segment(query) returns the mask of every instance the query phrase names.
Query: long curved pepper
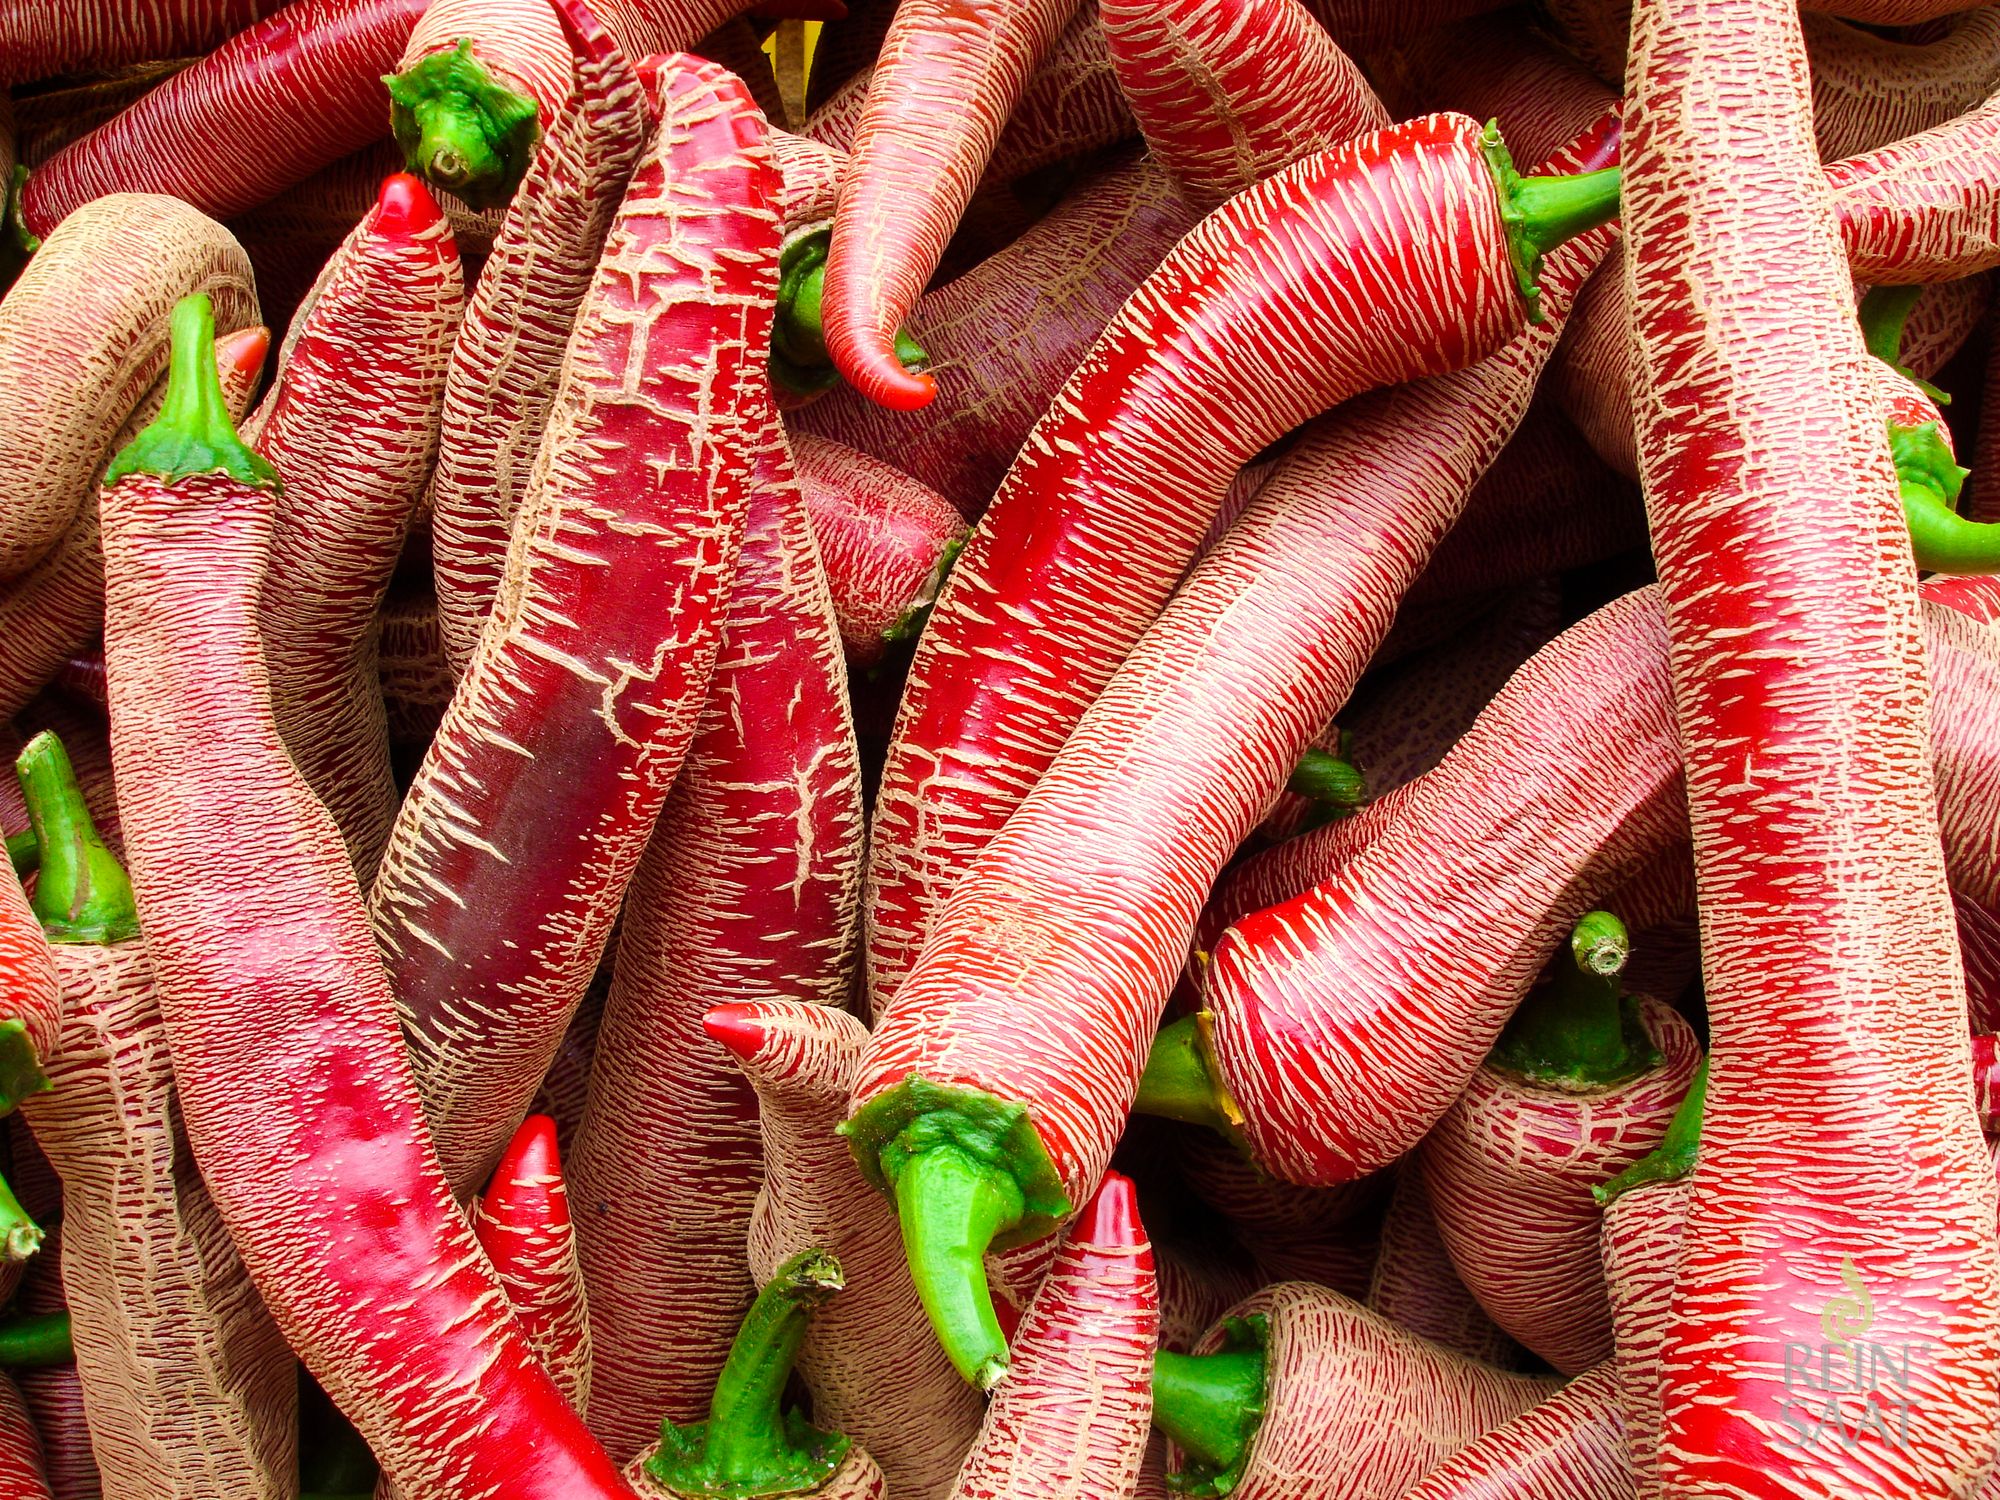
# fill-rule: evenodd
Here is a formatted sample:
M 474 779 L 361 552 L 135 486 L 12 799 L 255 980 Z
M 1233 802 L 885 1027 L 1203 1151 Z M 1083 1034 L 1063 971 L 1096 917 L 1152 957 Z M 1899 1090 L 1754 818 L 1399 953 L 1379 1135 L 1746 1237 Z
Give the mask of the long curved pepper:
M 163 415 L 113 462 L 102 495 L 107 582 L 106 657 L 123 830 L 193 1156 L 259 1293 L 284 1334 L 397 1482 L 416 1492 L 505 1492 L 525 1500 L 623 1496 L 620 1477 L 530 1350 L 437 1162 L 383 967 L 335 824 L 302 781 L 274 727 L 255 609 L 274 526 L 276 475 L 233 433 L 222 403 L 208 299 L 195 296 L 175 309 L 172 373 Z M 216 827 L 255 833 L 198 848 L 189 841 Z
M 924 407 L 936 393 L 932 377 L 906 369 L 898 357 L 896 335 L 942 255 L 1025 84 L 1077 9 L 1078 0 L 905 0 L 896 10 L 873 76 L 833 225 L 825 268 L 824 335 L 827 350 L 842 375 L 869 399 L 903 411 Z
M 802 1251 L 780 1266 L 758 1295 L 742 1325 L 715 1388 L 707 1420 L 687 1425 L 663 1421 L 660 1442 L 626 1467 L 626 1476 L 643 1496 L 681 1500 L 762 1500 L 766 1497 L 797 1495 L 823 1500 L 860 1500 L 884 1495 L 881 1473 L 867 1454 L 843 1435 L 815 1429 L 798 1409 L 783 1407 L 785 1388 L 807 1334 L 811 1313 L 843 1289 L 844 1277 L 839 1261 L 825 1250 Z

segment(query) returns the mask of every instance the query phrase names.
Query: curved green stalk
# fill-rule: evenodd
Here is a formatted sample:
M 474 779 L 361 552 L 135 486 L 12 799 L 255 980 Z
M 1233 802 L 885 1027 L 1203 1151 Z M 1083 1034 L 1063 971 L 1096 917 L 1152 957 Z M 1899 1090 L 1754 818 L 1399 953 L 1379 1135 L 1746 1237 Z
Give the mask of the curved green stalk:
M 1660 1059 L 1620 981 L 1629 952 L 1629 938 L 1622 921 L 1610 912 L 1593 911 L 1577 921 L 1566 954 L 1557 957 L 1550 981 L 1533 989 L 1506 1026 L 1490 1055 L 1491 1063 L 1532 1083 L 1583 1090 L 1611 1087 L 1657 1065 Z
M 684 1425 L 663 1421 L 659 1451 L 644 1465 L 648 1473 L 677 1494 L 739 1500 L 804 1493 L 819 1488 L 839 1466 L 850 1447 L 847 1437 L 813 1428 L 798 1409 L 784 1410 L 783 1395 L 807 1332 L 810 1314 L 844 1287 L 840 1264 L 829 1252 L 807 1249 L 785 1262 L 757 1296 L 738 1333 L 716 1385 L 707 1421 Z
M 1262 1314 L 1246 1319 L 1230 1319 L 1224 1324 L 1222 1350 L 1197 1357 L 1161 1350 L 1156 1354 L 1152 1385 L 1154 1425 L 1181 1449 L 1188 1467 L 1167 1477 L 1170 1489 L 1200 1497 L 1226 1497 L 1241 1480 L 1250 1446 L 1266 1410 L 1268 1324 Z
M 1908 319 L 1924 289 L 1921 285 L 1898 286 L 1880 285 L 1870 288 L 1859 304 L 1857 316 L 1868 352 L 1921 390 L 1938 406 L 1950 405 L 1950 395 L 1918 376 L 1900 361 L 1901 343 Z
M 208 296 L 197 294 L 182 298 L 173 311 L 171 327 L 172 340 L 168 387 L 160 415 L 115 457 L 104 474 L 106 488 L 137 472 L 169 481 L 209 473 L 223 473 L 251 487 L 275 487 L 279 479 L 269 463 L 239 440 L 223 396 L 216 363 L 213 309 Z
M 1150 1050 L 1134 1102 L 1132 1111 L 1211 1128 L 1240 1145 L 1241 1110 L 1218 1081 L 1209 1036 L 1210 1017 L 1204 1011 L 1162 1026 Z
M 391 129 L 411 171 L 482 210 L 508 201 L 525 172 L 540 134 L 538 110 L 534 100 L 500 83 L 472 54 L 470 38 L 461 38 L 453 50 L 431 54 L 404 72 L 384 78 L 391 98 Z
M 1350 815 L 1366 804 L 1367 798 L 1365 779 L 1359 767 L 1346 756 L 1345 746 L 1339 754 L 1316 748 L 1307 748 L 1287 780 L 1287 789 L 1314 804 L 1320 815 L 1317 821 L 1323 822 Z
M 14 1315 L 0 1321 L 0 1369 L 30 1369 L 70 1363 L 75 1359 L 71 1336 L 71 1318 L 68 1311 L 37 1315 Z
M 912 1280 L 943 1349 L 962 1377 L 982 1389 L 991 1389 L 1007 1372 L 1007 1348 L 995 1316 L 983 1258 L 988 1250 L 1027 1243 L 1051 1233 L 1073 1206 L 1024 1104 L 977 1090 L 941 1085 L 914 1074 L 873 1099 L 841 1126 L 863 1175 L 896 1203 Z
M 31 828 L 6 837 L 7 855 L 17 877 L 25 877 L 36 872 L 40 864 L 40 851 L 39 842 Z
M 62 743 L 51 731 L 42 731 L 32 739 L 17 758 L 16 770 L 41 855 L 41 867 L 31 905 L 51 943 L 108 945 L 138 937 L 139 927 L 132 887 L 121 865 L 98 834 Z
M 1562 243 L 1618 216 L 1621 169 L 1615 166 L 1584 174 L 1522 176 L 1515 167 L 1495 121 L 1489 121 L 1479 142 L 1496 182 L 1502 219 L 1519 288 L 1531 323 L 1541 323 L 1539 280 L 1544 256 Z
M 1592 1188 L 1593 1196 L 1601 1208 L 1642 1183 L 1681 1180 L 1693 1170 L 1698 1152 L 1708 1077 L 1708 1058 L 1703 1057 L 1659 1147 L 1604 1184 Z
M 1956 463 L 1936 420 L 1914 426 L 1888 425 L 1888 434 L 1915 561 L 1920 569 L 1948 574 L 1977 575 L 2000 571 L 2000 524 L 1972 522 L 1955 512 L 1968 471 Z
M 830 246 L 830 226 L 813 230 L 790 241 L 781 252 L 780 275 L 769 363 L 773 383 L 788 393 L 801 397 L 821 394 L 840 382 L 825 343 L 822 310 L 825 269 Z M 895 352 L 904 368 L 916 374 L 928 368 L 929 356 L 904 329 L 896 331 Z

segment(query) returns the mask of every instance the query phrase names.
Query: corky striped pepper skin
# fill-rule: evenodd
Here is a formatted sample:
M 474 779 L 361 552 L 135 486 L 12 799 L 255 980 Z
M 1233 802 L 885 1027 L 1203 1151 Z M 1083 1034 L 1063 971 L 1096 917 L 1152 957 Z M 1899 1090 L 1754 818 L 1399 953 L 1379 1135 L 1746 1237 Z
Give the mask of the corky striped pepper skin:
M 1631 176 L 1624 220 L 1635 331 L 1637 448 L 1665 614 L 1694 845 L 1712 1059 L 1706 1121 L 1662 1357 L 1661 1478 L 1668 1491 L 1720 1496 L 1956 1496 L 1993 1458 L 2000 1309 L 1994 1252 L 1995 1177 L 1966 1088 L 1964 985 L 1929 774 L 1930 705 L 1917 583 L 1880 408 L 1870 397 L 1870 358 L 1845 307 L 1850 275 L 1813 141 L 1797 11 L 1773 0 L 1641 0 L 1635 12 L 1625 154 Z M 1873 1299 L 1872 1341 L 1917 1345 L 1895 1436 L 1865 1434 L 1851 1447 L 1801 1445 L 1786 1424 L 1785 1343 L 1816 1340 L 1858 1285 Z
M 19 1388 L 9 1376 L 0 1375 L 0 1488 L 14 1500 L 54 1500 L 43 1464 L 42 1443 Z
M 1082 0 L 1048 54 L 1030 77 L 995 146 L 975 197 L 999 193 L 1015 196 L 1016 187 L 1036 173 L 1057 164 L 1078 161 L 1134 138 L 1140 132 L 1112 67 L 1098 0 Z
M 897 355 L 894 337 L 936 268 L 1006 122 L 1030 77 L 1076 9 L 1078 0 L 913 0 L 898 6 L 875 67 L 836 214 L 826 266 L 824 320 L 827 351 L 845 379 L 867 398 L 902 411 L 926 406 L 936 392 L 931 376 L 906 371 Z
M 648 134 L 637 80 L 607 33 L 573 0 L 559 7 L 576 37 L 575 84 L 530 161 L 469 301 L 447 370 L 436 466 L 430 479 L 435 585 L 446 656 L 456 675 L 469 665 L 504 572 L 512 529 L 531 488 L 531 474 L 576 313 L 591 282 L 613 215 Z
M 167 320 L 176 299 L 194 291 L 210 296 L 224 332 L 259 322 L 251 267 L 241 248 L 223 227 L 183 203 L 155 195 L 117 195 L 89 205 L 65 231 L 48 239 L 0 304 L 0 373 L 12 395 L 0 420 L 0 513 L 0 576 L 16 577 L 50 552 L 81 518 L 118 430 L 167 367 Z
M 749 1310 L 715 1385 L 705 1421 L 661 1423 L 660 1440 L 631 1462 L 624 1471 L 635 1492 L 646 1500 L 762 1500 L 766 1496 L 798 1495 L 813 1500 L 887 1500 L 883 1474 L 864 1449 L 842 1434 L 808 1424 L 800 1411 L 783 1409 L 784 1386 L 806 1338 L 810 1316 L 845 1286 L 845 1270 L 831 1253 L 814 1247 L 794 1255 L 775 1271 Z
M 916 637 L 968 530 L 957 509 L 941 495 L 885 463 L 838 443 L 801 432 L 790 440 L 809 522 L 849 665 L 872 666 L 894 643 Z
M 179 198 L 221 219 L 255 205 L 385 133 L 386 96 L 380 76 L 391 69 L 427 0 L 296 0 L 164 82 L 107 124 L 56 154 L 31 174 L 20 195 L 19 214 L 27 234 L 44 239 L 66 217 L 97 197 L 120 192 L 158 192 Z
M 909 318 L 911 334 L 926 352 L 937 398 L 917 417 L 883 408 L 849 386 L 837 387 L 790 417 L 793 429 L 836 440 L 895 466 L 946 495 L 968 519 L 983 512 L 1027 437 L 1080 361 L 1133 291 L 1196 221 L 1159 165 L 1141 158 L 1118 163 L 1085 180 L 1066 200 L 1009 246 L 920 299 Z
M 62 1180 L 62 1279 L 93 1443 L 109 1500 L 198 1492 L 236 1500 L 279 1500 L 296 1463 L 296 1370 L 292 1354 L 257 1294 L 209 1193 L 190 1162 L 152 971 L 125 874 L 98 841 L 61 743 L 45 731 L 28 744 L 16 766 L 44 852 L 35 898 L 61 987 L 61 1032 L 48 1060 L 49 1089 L 25 1102 L 24 1116 Z
M 495 1492 L 573 1500 L 623 1494 L 616 1471 L 533 1356 L 437 1164 L 360 894 L 336 827 L 293 768 L 271 721 L 255 611 L 276 508 L 271 470 L 236 439 L 221 411 L 207 307 L 196 297 L 176 310 L 176 379 L 161 419 L 119 457 L 103 491 L 107 561 L 106 661 L 127 850 L 193 1156 L 262 1299 L 285 1336 L 408 1496 Z M 233 828 L 224 846 L 190 845 L 192 829 Z
M 446 365 L 464 308 L 463 278 L 451 229 L 428 190 L 414 177 L 399 173 L 383 183 L 377 203 L 342 247 L 289 346 L 274 392 L 257 418 L 256 447 L 283 481 L 259 614 L 275 724 L 301 774 L 341 828 L 360 880 L 371 880 L 395 817 L 399 794 L 390 764 L 386 717 L 379 681 L 376 617 L 432 464 Z
M 1160 1315 L 1153 1251 L 1139 1218 L 1136 1189 L 1130 1179 L 1109 1171 L 1070 1226 L 1012 1339 L 1013 1364 L 1007 1381 L 993 1396 L 981 1429 L 951 1491 L 952 1500 L 1126 1500 L 1137 1480 L 1152 1421 L 1152 1372 Z
M 591 1335 L 584 1282 L 578 1259 L 576 1233 L 557 1143 L 556 1122 L 546 1115 L 529 1115 L 510 1142 L 470 1215 L 474 1234 L 491 1265 L 527 1341 L 569 1404 L 580 1414 L 587 1413 L 591 1370 Z
M 1656 1000 L 1621 1002 L 1619 973 L 1628 951 L 1623 925 L 1601 910 L 1581 918 L 1568 946 L 1558 950 L 1554 977 L 1529 995 L 1466 1091 L 1425 1138 L 1417 1157 L 1440 1230 L 1458 1273 L 1486 1310 L 1511 1336 L 1559 1370 L 1574 1376 L 1612 1357 L 1612 1327 L 1598 1256 L 1599 1209 L 1590 1191 L 1658 1145 L 1700 1059 L 1693 1030 L 1668 1006 Z
M 1502 190 L 1482 151 L 1483 132 L 1466 117 L 1433 116 L 1389 128 L 1308 159 L 1228 202 L 1185 238 L 1131 298 L 1036 426 L 955 567 L 917 650 L 877 800 L 870 869 L 870 987 L 878 1008 L 891 1001 L 919 951 L 936 907 L 1027 792 L 1179 581 L 1238 470 L 1264 447 L 1325 407 L 1372 387 L 1463 367 L 1497 348 L 1529 321 L 1501 219 Z M 1607 210 L 1615 184 L 1586 177 Z
M 756 425 L 766 410 L 763 371 L 778 269 L 777 174 L 755 106 L 732 75 L 692 57 L 671 68 L 660 131 L 636 170 L 577 318 L 537 469 L 539 480 L 515 530 L 506 589 L 400 812 L 369 903 L 447 1175 L 461 1193 L 481 1182 L 530 1102 L 603 951 L 621 897 L 697 726 L 742 534 Z
M 1019 1196 L 986 1232 L 1027 1238 L 1061 1212 L 1039 1198 L 1078 1198 L 1107 1164 L 1146 1063 L 1146 1052 L 1210 884 L 1265 810 L 1387 632 L 1398 601 L 1523 412 L 1560 320 L 1554 315 L 1495 359 L 1437 381 L 1384 393 L 1331 418 L 1296 450 L 1139 643 L 1002 830 L 975 855 L 941 907 L 917 962 L 884 1013 L 856 1097 L 855 1144 L 900 1202 L 918 1276 L 948 1348 L 968 1373 L 979 1367 L 918 1244 L 924 1195 L 886 1168 L 888 1152 L 912 1152 L 902 1170 L 923 1171 L 933 1147 L 976 1160 L 978 1145 L 915 1142 L 937 1128 L 919 1094 L 933 1086 L 979 1091 L 1011 1111 L 1047 1153 L 1050 1175 L 1031 1182 L 1020 1163 L 985 1162 Z M 1557 310 L 1582 280 L 1608 231 L 1560 253 L 1548 277 L 1547 302 Z M 950 694 L 973 668 L 934 653 L 935 686 Z M 998 711 L 982 728 L 1007 749 L 1021 719 Z M 993 694 L 1015 661 L 979 662 L 980 688 Z M 996 620 L 1018 633 L 1036 610 L 1024 597 Z M 899 747 L 916 761 L 907 707 Z M 1057 637 L 1031 645 L 1050 668 Z M 935 617 L 919 651 L 937 644 Z M 1091 620 L 1094 647 L 1110 632 Z M 1241 686 L 1283 682 L 1283 693 Z M 982 1360 L 998 1359 L 989 1331 Z M 957 1297 L 984 1293 L 955 1283 Z
M 930 1332 L 904 1260 L 895 1213 L 860 1180 L 851 1155 L 835 1135 L 868 1034 L 856 1017 L 834 1006 L 767 1000 L 719 1006 L 704 1016 L 704 1030 L 736 1059 L 757 1095 L 764 1171 L 749 1231 L 749 1266 L 758 1281 L 768 1281 L 789 1258 L 817 1244 L 833 1252 L 852 1275 L 846 1292 L 817 1316 L 798 1364 L 822 1420 L 857 1439 L 880 1465 L 892 1493 L 918 1500 L 938 1500 L 946 1494 L 983 1417 L 980 1395 L 957 1377 Z
M 1555 1389 L 1554 1379 L 1501 1372 L 1452 1355 L 1327 1289 L 1294 1282 L 1268 1286 L 1231 1310 L 1187 1356 L 1158 1355 L 1154 1375 L 1155 1421 L 1172 1440 L 1170 1487 L 1188 1495 L 1239 1500 L 1293 1500 L 1300 1495 L 1341 1495 L 1356 1500 L 1394 1500 L 1447 1458 L 1483 1434 L 1529 1410 Z
M 63 4 L 46 4 L 33 0 L 14 0 L 0 11 L 0 86 L 11 87 L 48 77 L 105 72 L 159 58 L 180 58 L 201 55 L 279 8 L 284 0 L 76 0 Z
M 1337 46 L 1298 0 L 1102 0 L 1102 24 L 1113 66 L 1155 160 L 1166 168 L 1194 212 L 1204 214 L 1255 183 L 1307 155 L 1388 125 L 1389 115 L 1353 61 Z
M 853 989 L 865 823 L 860 770 L 837 628 L 778 416 L 762 378 L 751 378 L 729 441 L 750 496 L 741 549 L 720 630 L 720 649 L 695 733 L 624 902 L 613 976 L 569 1171 L 583 1213 L 580 1236 L 595 1336 L 593 1425 L 621 1461 L 644 1446 L 662 1419 L 699 1419 L 753 1290 L 745 1251 L 762 1159 L 754 1095 L 738 1070 L 704 1035 L 702 1017 L 722 997 L 844 1005 Z
M 1397 1172 L 1381 1225 L 1378 1251 L 1362 1302 L 1371 1311 L 1442 1348 L 1481 1363 L 1510 1368 L 1518 1364 L 1519 1350 L 1479 1305 L 1459 1275 L 1442 1238 L 1420 1169 Z
M 1403 1496 L 1403 1500 L 1636 1500 L 1616 1367 L 1608 1361 L 1584 1373 L 1523 1414 L 1483 1434 L 1433 1470 Z

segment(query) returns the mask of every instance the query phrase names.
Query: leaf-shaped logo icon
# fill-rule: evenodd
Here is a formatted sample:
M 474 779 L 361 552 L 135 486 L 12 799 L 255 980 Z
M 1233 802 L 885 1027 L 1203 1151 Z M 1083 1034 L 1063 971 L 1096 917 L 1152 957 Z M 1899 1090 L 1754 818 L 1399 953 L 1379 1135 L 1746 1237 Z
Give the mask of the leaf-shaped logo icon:
M 1843 1256 L 1840 1275 L 1846 1292 L 1830 1299 L 1825 1305 L 1820 1317 L 1822 1332 L 1829 1343 L 1845 1346 L 1866 1332 L 1874 1322 L 1875 1315 L 1872 1297 L 1861 1278 L 1852 1256 Z

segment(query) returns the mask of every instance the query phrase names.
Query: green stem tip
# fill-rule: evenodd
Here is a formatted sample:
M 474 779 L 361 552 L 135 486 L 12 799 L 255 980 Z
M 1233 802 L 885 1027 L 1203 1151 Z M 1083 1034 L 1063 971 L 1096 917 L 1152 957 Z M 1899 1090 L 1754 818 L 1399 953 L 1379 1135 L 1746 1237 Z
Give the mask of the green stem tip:
M 1172 1119 L 1213 1129 L 1241 1147 L 1242 1112 L 1218 1079 L 1209 1034 L 1210 1019 L 1205 1012 L 1181 1018 L 1161 1028 L 1150 1050 L 1133 1105 L 1134 1112 Z
M 1025 1209 L 1023 1190 L 1006 1169 L 948 1142 L 938 1141 L 903 1153 L 884 1167 L 891 1181 L 913 1283 L 943 1349 L 959 1374 L 979 1389 L 989 1390 L 1004 1378 L 1009 1361 L 1006 1339 L 999 1325 L 985 1268 L 985 1255 L 999 1234 L 1021 1223 Z
M 1979 575 L 2000 572 L 2000 523 L 1976 523 L 1956 513 L 1968 471 L 1956 463 L 1936 420 L 1910 427 L 1889 423 L 1888 435 L 1915 562 L 1922 570 L 1955 575 Z
M 1223 1326 L 1223 1349 L 1206 1355 L 1184 1355 L 1161 1349 L 1156 1355 L 1152 1385 L 1154 1425 L 1182 1450 L 1187 1467 L 1167 1477 L 1170 1489 L 1209 1500 L 1228 1495 L 1241 1479 L 1251 1441 L 1260 1426 L 1266 1407 L 1268 1321 L 1260 1314 L 1246 1319 L 1231 1318 Z
M 1333 817 L 1349 816 L 1367 803 L 1366 785 L 1361 769 L 1345 756 L 1317 748 L 1307 748 L 1287 780 L 1287 790 L 1314 803 Z
M 823 318 L 824 279 L 830 247 L 830 227 L 821 227 L 793 238 L 781 251 L 780 272 L 769 365 L 774 384 L 787 393 L 802 397 L 820 395 L 840 382 L 825 342 Z M 904 368 L 916 374 L 929 368 L 929 355 L 904 329 L 896 331 L 895 352 Z
M 54 732 L 44 731 L 35 735 L 17 758 L 16 770 L 40 853 L 40 870 L 31 904 L 50 942 L 107 945 L 138 937 L 139 925 L 132 887 L 124 869 L 98 834 L 64 747 Z
M 1610 1087 L 1657 1065 L 1660 1059 L 1640 1021 L 1636 1005 L 1624 995 L 1620 981 L 1631 948 L 1624 923 L 1611 912 L 1592 911 L 1577 921 L 1566 949 L 1557 955 L 1549 981 L 1533 989 L 1512 1017 L 1489 1057 L 1493 1065 L 1533 1083 L 1555 1088 L 1587 1091 Z
M 1561 244 L 1618 216 L 1621 168 L 1614 166 L 1583 174 L 1522 176 L 1516 168 L 1495 121 L 1487 123 L 1479 144 L 1496 181 L 1501 216 L 1517 281 L 1530 324 L 1542 322 L 1539 282 L 1544 256 Z
M 471 38 L 460 38 L 455 48 L 431 54 L 400 74 L 384 77 L 391 100 L 391 127 L 409 170 L 479 209 L 506 203 L 527 170 L 540 134 L 539 112 L 534 100 L 502 84 L 472 53 Z
M 1949 405 L 1952 399 L 1948 393 L 1918 376 L 1900 361 L 1900 349 L 1907 322 L 1924 289 L 1921 285 L 1898 286 L 1880 285 L 1871 287 L 1861 300 L 1857 314 L 1867 351 L 1911 383 L 1939 406 Z
M 216 362 L 213 308 L 207 295 L 197 294 L 182 298 L 173 311 L 171 326 L 172 345 L 167 390 L 161 414 L 115 457 L 104 474 L 106 488 L 137 472 L 169 481 L 219 472 L 256 489 L 275 487 L 279 479 L 270 464 L 243 443 L 235 431 L 222 390 Z
M 1688 1090 L 1672 1118 L 1660 1146 L 1608 1181 L 1591 1189 L 1598 1206 L 1606 1206 L 1627 1191 L 1644 1183 L 1681 1180 L 1693 1170 L 1698 1152 L 1709 1070 L 1708 1058 L 1704 1057 L 1694 1073 Z
M 74 1360 L 70 1315 L 67 1311 L 37 1315 L 14 1315 L 0 1321 L 0 1368 L 17 1369 L 39 1368 L 70 1363 Z
M 804 1341 L 811 1313 L 844 1287 L 840 1263 L 828 1252 L 813 1248 L 788 1259 L 759 1292 L 736 1337 L 715 1388 L 707 1421 L 684 1425 L 663 1421 L 659 1451 L 645 1464 L 648 1473 L 678 1494 L 745 1500 L 803 1493 L 820 1488 L 839 1466 L 850 1447 L 847 1437 L 813 1428 L 798 1409 L 783 1409 L 784 1390 Z
M 0 1262 L 21 1262 L 38 1252 L 44 1238 L 44 1231 L 32 1219 L 4 1179 L 0 1179 Z M 0 1367 L 5 1365 L 4 1349 L 0 1349 Z M 0 1324 L 0 1339 L 4 1339 L 5 1324 Z

